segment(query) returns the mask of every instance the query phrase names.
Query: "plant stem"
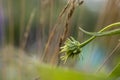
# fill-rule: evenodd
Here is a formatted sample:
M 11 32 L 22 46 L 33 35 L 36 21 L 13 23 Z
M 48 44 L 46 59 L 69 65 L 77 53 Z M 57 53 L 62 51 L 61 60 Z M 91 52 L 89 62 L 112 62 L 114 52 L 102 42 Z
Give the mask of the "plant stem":
M 116 26 L 120 26 L 120 22 L 116 22 L 116 23 L 111 24 L 105 27 L 98 32 L 99 33 L 106 31 L 106 30 Z M 96 36 L 92 36 L 92 37 L 82 43 L 81 42 L 81 47 L 83 47 L 90 42 L 96 38 Z
M 108 36 L 118 34 L 120 34 L 120 29 L 117 29 L 104 32 L 99 33 L 97 32 L 90 32 L 86 31 L 83 29 L 79 27 L 80 30 L 84 33 L 91 36 L 101 37 L 102 36 Z

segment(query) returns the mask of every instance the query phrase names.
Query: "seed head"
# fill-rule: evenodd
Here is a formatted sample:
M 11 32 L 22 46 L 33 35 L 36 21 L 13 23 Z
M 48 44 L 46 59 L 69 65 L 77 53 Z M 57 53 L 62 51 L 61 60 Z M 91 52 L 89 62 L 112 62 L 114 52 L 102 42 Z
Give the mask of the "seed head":
M 81 52 L 81 44 L 72 37 L 69 38 L 65 41 L 64 46 L 61 47 L 60 49 L 61 49 L 60 53 L 65 53 L 63 54 L 65 55 L 61 56 L 61 61 L 62 59 L 65 63 L 67 59 L 71 57 L 73 58 L 74 56 L 78 56 Z

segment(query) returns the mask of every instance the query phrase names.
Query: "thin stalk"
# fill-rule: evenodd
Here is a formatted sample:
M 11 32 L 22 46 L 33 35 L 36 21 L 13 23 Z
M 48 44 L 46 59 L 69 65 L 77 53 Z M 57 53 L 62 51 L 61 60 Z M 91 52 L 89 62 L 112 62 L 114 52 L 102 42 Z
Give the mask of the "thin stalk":
M 25 26 L 25 0 L 21 0 L 21 11 L 20 24 L 20 47 L 21 45 L 23 33 L 23 30 Z
M 91 36 L 95 36 L 98 37 L 111 35 L 120 34 L 120 29 L 117 29 L 109 31 L 99 33 L 97 32 L 90 32 L 86 31 L 83 29 L 79 27 L 80 30 L 84 33 Z
M 105 64 L 113 54 L 120 46 L 120 41 L 117 45 L 108 56 L 104 61 L 96 72 L 99 72 Z
M 13 13 L 13 9 L 12 4 L 13 6 L 13 1 L 12 0 L 8 0 L 8 11 L 9 23 L 9 38 L 10 44 L 12 44 L 13 46 L 14 42 L 14 26 Z
M 35 15 L 35 11 L 37 10 L 33 9 L 32 14 L 31 12 L 30 18 L 26 27 L 26 30 L 24 34 L 24 39 L 21 45 L 21 48 L 24 49 L 26 45 L 29 34 L 33 20 Z
M 67 12 L 70 6 L 70 5 L 69 1 L 64 8 L 62 10 L 59 15 L 55 25 L 54 25 L 52 30 L 48 38 L 48 40 L 45 46 L 44 52 L 42 57 L 41 60 L 42 61 L 43 61 L 47 54 L 49 50 L 48 51 L 49 47 L 49 46 L 52 41 L 52 39 L 55 33 L 57 27 L 60 23 L 62 21 L 62 17 L 63 17 L 65 12 Z
M 120 26 L 120 22 L 116 22 L 116 23 L 111 24 L 105 27 L 98 32 L 99 33 L 106 31 L 108 29 L 109 29 L 113 27 Z M 83 47 L 90 42 L 96 38 L 96 36 L 92 36 L 92 37 L 82 43 L 81 42 L 81 47 Z
M 2 33 L 2 47 L 4 47 L 5 43 L 4 44 L 5 40 L 4 42 L 5 38 L 4 35 L 4 31 L 1 31 L 5 29 L 3 28 L 4 26 L 4 21 L 0 22 L 3 24 L 0 24 L 0 30 L 1 28 L 0 32 Z M 6 66 L 4 62 L 2 65 L 2 71 L 1 69 L 2 75 L 2 80 L 6 80 Z M 6 55 L 2 49 L 2 53 L 1 51 L 2 55 L 2 60 L 5 61 L 6 61 L 7 58 Z M 4 9 L 3 6 L 3 0 L 0 0 L 0 10 L 2 10 Z M 3 16 L 4 12 L 3 10 L 3 12 L 1 11 L 0 14 L 1 17 L 2 15 L 2 19 L 4 15 Z M 3 19 L 3 20 L 4 20 L 5 19 Z

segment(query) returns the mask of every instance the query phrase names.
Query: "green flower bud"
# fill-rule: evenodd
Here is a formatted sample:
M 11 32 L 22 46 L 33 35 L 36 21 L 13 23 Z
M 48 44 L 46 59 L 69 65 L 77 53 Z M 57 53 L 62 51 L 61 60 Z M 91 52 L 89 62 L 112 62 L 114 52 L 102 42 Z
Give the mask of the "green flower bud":
M 71 57 L 73 58 L 74 56 L 78 56 L 81 52 L 81 44 L 72 37 L 71 37 L 67 39 L 64 44 L 66 44 L 59 49 L 61 49 L 60 53 L 65 53 L 63 54 L 65 55 L 61 56 L 61 61 L 62 59 L 65 63 L 67 59 Z

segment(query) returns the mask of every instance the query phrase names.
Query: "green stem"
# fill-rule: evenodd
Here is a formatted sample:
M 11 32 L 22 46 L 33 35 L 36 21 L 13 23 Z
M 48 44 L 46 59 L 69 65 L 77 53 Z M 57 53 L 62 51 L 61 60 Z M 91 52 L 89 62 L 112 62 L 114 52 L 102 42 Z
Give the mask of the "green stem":
M 116 26 L 120 26 L 120 22 L 116 22 L 116 23 L 111 24 L 105 27 L 98 32 L 99 33 L 106 31 L 106 30 Z M 92 36 L 92 37 L 82 43 L 81 42 L 81 47 L 83 47 L 90 42 L 96 38 L 96 36 Z
M 79 27 L 80 30 L 84 33 L 91 36 L 101 37 L 102 36 L 107 36 L 111 35 L 120 34 L 120 29 L 117 29 L 109 31 L 99 33 L 97 32 L 90 32 L 86 31 L 83 29 Z

